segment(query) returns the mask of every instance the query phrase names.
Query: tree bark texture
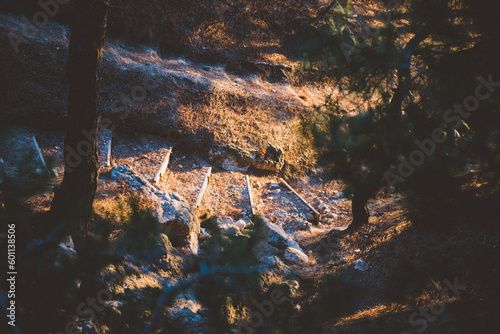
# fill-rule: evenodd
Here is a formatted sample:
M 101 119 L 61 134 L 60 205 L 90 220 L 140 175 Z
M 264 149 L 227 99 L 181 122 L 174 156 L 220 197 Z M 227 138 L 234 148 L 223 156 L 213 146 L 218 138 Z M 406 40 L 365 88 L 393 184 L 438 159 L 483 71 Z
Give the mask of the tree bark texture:
M 64 147 L 65 167 L 63 181 L 60 188 L 56 190 L 51 209 L 57 219 L 65 223 L 69 229 L 70 233 L 84 231 L 91 214 L 93 202 L 96 193 L 99 169 L 98 146 L 98 129 L 101 116 L 100 103 L 100 70 L 103 52 L 108 4 L 105 0 L 76 0 L 74 11 L 74 17 L 71 27 L 71 34 L 67 67 L 68 83 L 68 122 L 66 130 Z

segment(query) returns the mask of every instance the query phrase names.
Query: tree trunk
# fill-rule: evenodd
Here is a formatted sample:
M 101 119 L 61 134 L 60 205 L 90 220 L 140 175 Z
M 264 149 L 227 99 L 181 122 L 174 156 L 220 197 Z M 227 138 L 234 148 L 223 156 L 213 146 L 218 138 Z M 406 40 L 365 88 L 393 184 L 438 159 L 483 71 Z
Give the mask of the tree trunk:
M 355 191 L 352 198 L 352 213 L 353 219 L 351 224 L 349 227 L 350 230 L 358 228 L 368 223 L 369 219 L 369 214 L 367 206 L 368 196 L 364 192 L 360 191 Z
M 71 26 L 71 35 L 67 67 L 68 83 L 68 123 L 66 131 L 64 147 L 65 168 L 62 186 L 55 192 L 51 210 L 57 220 L 64 222 L 70 233 L 76 233 L 84 231 L 91 214 L 93 202 L 96 193 L 99 167 L 98 150 L 98 128 L 101 115 L 100 104 L 100 68 L 102 60 L 108 4 L 105 0 L 77 0 L 74 10 L 75 16 Z

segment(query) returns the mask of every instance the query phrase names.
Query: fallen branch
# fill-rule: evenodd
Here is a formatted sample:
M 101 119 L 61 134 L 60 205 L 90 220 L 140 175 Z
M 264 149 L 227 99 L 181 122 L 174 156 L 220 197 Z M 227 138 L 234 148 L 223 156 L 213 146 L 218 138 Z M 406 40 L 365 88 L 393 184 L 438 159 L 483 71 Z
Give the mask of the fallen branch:
M 287 183 L 284 179 L 280 178 L 280 182 L 287 188 L 291 191 L 314 213 L 315 217 L 315 221 L 316 223 L 319 222 L 320 213 L 316 210 L 299 194 Z
M 164 175 L 168 166 L 170 157 L 172 150 L 172 148 L 171 148 L 166 152 L 165 157 L 159 169 L 154 178 L 154 184 L 158 184 L 160 181 L 160 180 Z

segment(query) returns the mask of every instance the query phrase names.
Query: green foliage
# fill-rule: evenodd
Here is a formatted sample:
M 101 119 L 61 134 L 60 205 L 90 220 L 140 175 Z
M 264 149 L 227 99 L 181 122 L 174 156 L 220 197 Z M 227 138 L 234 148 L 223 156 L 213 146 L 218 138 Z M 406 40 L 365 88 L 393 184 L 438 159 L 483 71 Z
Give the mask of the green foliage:
M 387 137 L 381 132 L 379 127 L 380 121 L 375 119 L 375 113 L 366 113 L 357 115 L 352 117 L 332 112 L 320 115 L 325 119 L 319 122 L 312 123 L 312 134 L 315 140 L 316 146 L 321 153 L 321 162 L 330 167 L 332 176 L 348 181 L 349 187 L 346 192 L 352 194 L 355 188 L 360 187 L 368 182 L 373 182 L 371 180 L 374 170 L 379 170 L 388 164 Z M 373 184 L 374 190 L 379 185 Z
M 254 275 L 236 275 L 230 276 L 218 275 L 204 279 L 200 283 L 197 289 L 196 294 L 200 301 L 208 307 L 209 317 L 214 333 L 221 333 L 236 325 L 243 318 L 246 308 L 252 307 L 250 301 L 259 295 L 258 272 Z M 247 269 L 261 264 L 252 253 L 252 249 L 260 239 L 259 229 L 254 225 L 252 229 L 247 229 L 244 234 L 227 235 L 218 227 L 217 218 L 213 217 L 202 222 L 201 226 L 210 233 L 211 237 L 199 244 L 203 255 L 199 260 L 204 266 L 218 266 L 222 268 L 226 266 L 232 266 Z
M 209 265 L 216 265 L 221 266 L 225 265 L 238 266 L 244 266 L 248 267 L 260 264 L 251 251 L 254 246 L 256 245 L 260 238 L 259 234 L 254 230 L 250 230 L 246 233 L 241 235 L 237 234 L 233 236 L 228 236 L 223 233 L 218 226 L 216 217 L 213 217 L 202 222 L 201 226 L 206 229 L 212 235 L 208 240 L 204 241 L 199 245 L 204 255 L 203 260 Z
M 354 12 L 337 7 L 332 14 L 329 25 L 309 28 L 310 40 L 305 47 L 305 67 L 317 75 L 330 77 L 340 90 L 304 124 L 313 136 L 324 163 L 332 167 L 334 177 L 340 177 L 354 193 L 361 188 L 365 198 L 373 197 L 383 184 L 385 172 L 390 171 L 402 177 L 390 185 L 407 192 L 408 204 L 413 218 L 427 220 L 438 212 L 435 221 L 446 218 L 449 222 L 460 204 L 461 191 L 472 179 L 463 177 L 464 173 L 473 169 L 482 184 L 489 184 L 491 188 L 498 188 L 500 159 L 500 114 L 499 110 L 500 92 L 496 89 L 470 113 L 458 114 L 454 106 L 463 104 L 465 109 L 477 93 L 477 86 L 485 79 L 500 80 L 500 67 L 492 50 L 499 47 L 498 22 L 491 17 L 491 10 L 499 6 L 497 2 L 487 1 L 488 5 L 467 0 L 449 2 L 413 0 L 386 11 L 389 20 L 371 19 L 364 20 Z M 434 148 L 425 154 L 416 141 L 433 140 L 434 129 L 442 129 L 446 135 L 444 142 L 434 142 Z M 406 176 L 398 170 L 403 160 L 412 160 L 417 154 L 424 156 Z M 346 109 L 342 103 L 346 97 L 356 106 Z

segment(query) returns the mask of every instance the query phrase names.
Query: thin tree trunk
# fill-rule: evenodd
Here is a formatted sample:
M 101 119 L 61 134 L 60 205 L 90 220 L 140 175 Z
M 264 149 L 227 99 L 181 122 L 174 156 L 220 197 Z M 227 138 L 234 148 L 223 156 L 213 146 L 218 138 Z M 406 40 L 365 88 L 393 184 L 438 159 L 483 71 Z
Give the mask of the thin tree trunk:
M 404 101 L 410 92 L 411 84 L 411 74 L 410 69 L 411 63 L 411 59 L 415 50 L 423 39 L 424 40 L 426 35 L 423 33 L 417 33 L 408 43 L 403 50 L 403 58 L 397 72 L 398 80 L 398 86 L 389 104 L 387 114 L 389 126 L 386 130 L 393 131 L 400 125 L 402 118 L 402 109 Z M 375 195 L 379 181 L 382 179 L 385 172 L 390 166 L 389 160 L 382 160 L 381 165 L 370 172 L 370 174 L 363 183 L 357 186 L 354 192 L 351 205 L 353 218 L 351 225 L 349 226 L 349 230 L 356 229 L 368 223 L 369 219 L 369 212 L 367 206 L 368 199 Z M 380 156 L 383 157 L 382 151 Z
M 67 67 L 68 83 L 68 123 L 66 131 L 64 148 L 65 164 L 65 170 L 62 185 L 55 193 L 51 210 L 59 221 L 63 221 L 69 229 L 70 233 L 81 232 L 85 229 L 92 210 L 93 201 L 96 193 L 99 167 L 98 148 L 98 128 L 101 115 L 100 104 L 100 66 L 102 60 L 108 4 L 105 0 L 77 0 L 75 7 L 75 16 L 71 28 L 71 35 Z
M 361 191 L 355 191 L 352 198 L 352 213 L 353 219 L 351 224 L 349 227 L 350 230 L 358 228 L 368 223 L 369 219 L 369 212 L 367 207 L 368 197 Z

